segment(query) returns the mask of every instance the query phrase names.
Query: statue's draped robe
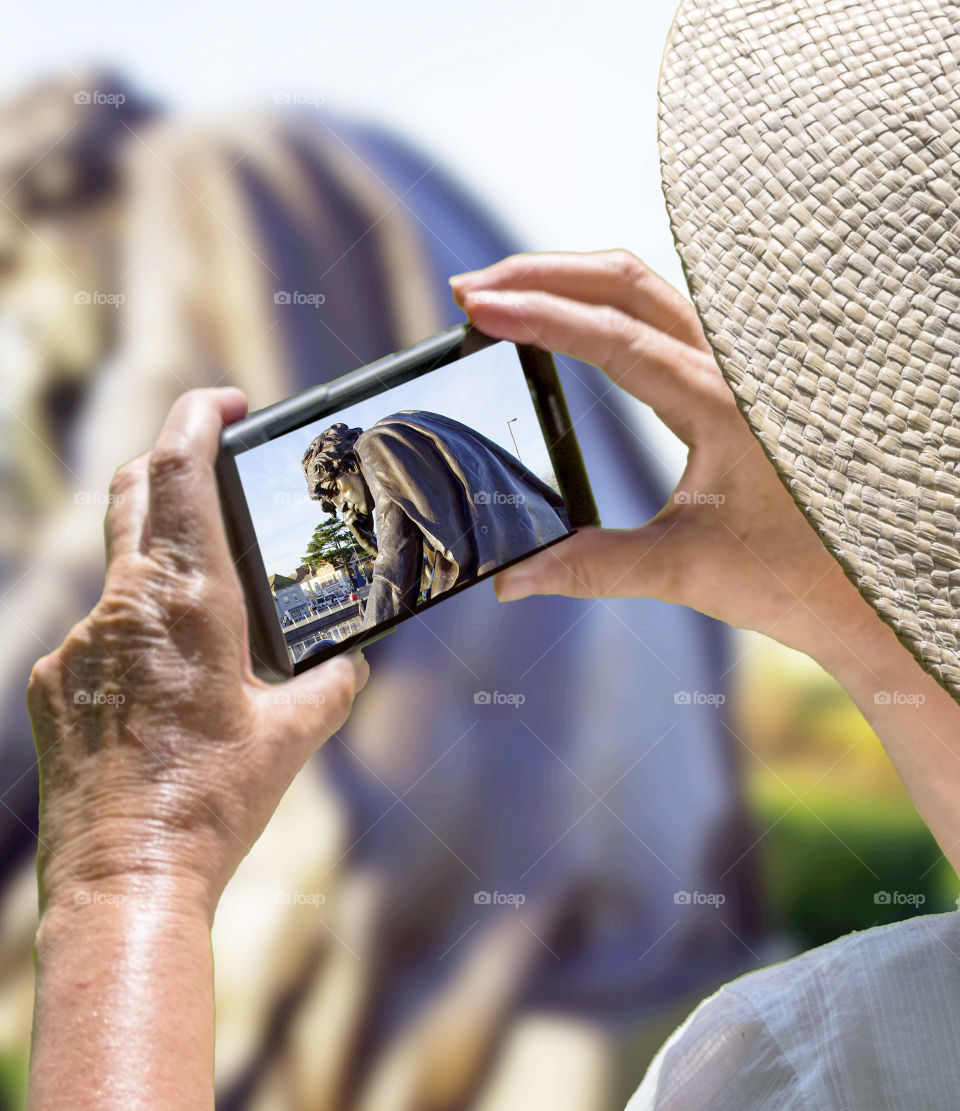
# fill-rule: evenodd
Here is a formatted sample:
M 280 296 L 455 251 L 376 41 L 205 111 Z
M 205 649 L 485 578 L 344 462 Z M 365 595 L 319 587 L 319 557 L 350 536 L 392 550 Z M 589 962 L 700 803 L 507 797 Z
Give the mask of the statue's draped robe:
M 566 510 L 560 495 L 502 447 L 462 423 L 432 412 L 403 411 L 381 419 L 357 439 L 356 452 L 375 501 L 378 552 L 364 618 L 364 628 L 413 609 L 422 586 L 432 598 L 473 579 L 568 533 Z

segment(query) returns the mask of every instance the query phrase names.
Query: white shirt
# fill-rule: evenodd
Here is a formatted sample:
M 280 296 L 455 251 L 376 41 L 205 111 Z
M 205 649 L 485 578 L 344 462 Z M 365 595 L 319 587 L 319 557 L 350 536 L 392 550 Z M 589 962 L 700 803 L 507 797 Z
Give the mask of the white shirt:
M 894 1111 L 956 1111 L 960 1106 L 960 913 L 919 916 L 907 921 L 854 933 L 798 957 L 736 979 L 702 1002 L 661 1048 L 626 1111 Z

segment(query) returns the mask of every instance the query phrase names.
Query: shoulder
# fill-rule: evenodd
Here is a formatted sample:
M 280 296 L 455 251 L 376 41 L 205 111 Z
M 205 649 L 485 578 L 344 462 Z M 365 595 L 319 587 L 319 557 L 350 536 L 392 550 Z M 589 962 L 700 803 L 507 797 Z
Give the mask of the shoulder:
M 772 1021 L 781 1020 L 780 1005 L 785 999 L 796 1005 L 816 996 L 832 999 L 840 994 L 866 1002 L 871 1001 L 877 988 L 907 979 L 935 982 L 947 977 L 960 993 L 960 914 L 921 915 L 901 922 L 852 933 L 794 958 L 748 974 L 730 983 L 729 988 L 758 1008 Z
M 795 1086 L 787 1061 L 761 1018 L 747 1002 L 726 985 L 702 1002 L 671 1036 L 656 1055 L 625 1111 L 699 1111 L 702 1107 L 716 1111 L 750 1111 L 755 1108 L 765 1111 L 799 1111 L 804 1105 L 793 1102 Z M 766 1099 L 775 1088 L 777 1099 Z
M 401 411 L 382 418 L 360 434 L 355 445 L 355 451 L 361 459 L 376 456 L 393 445 L 421 442 L 426 438 L 433 438 L 434 427 L 430 415 L 417 411 Z
M 361 433 L 356 442 L 357 447 L 379 441 L 394 436 L 398 433 L 410 429 L 417 430 L 417 425 L 414 419 L 417 414 L 399 412 L 381 418 L 375 423 Z
M 945 1062 L 954 1058 L 960 1034 L 960 914 L 920 916 L 900 923 L 854 933 L 794 958 L 738 978 L 701 1003 L 658 1053 L 627 1111 L 684 1110 L 704 1105 L 722 1111 L 757 1108 L 796 1111 L 835 1106 L 939 1106 L 939 1094 L 948 1081 Z M 923 1099 L 912 1105 L 909 1092 L 923 1092 Z
M 355 442 L 354 451 L 358 457 L 362 460 L 371 453 L 375 453 L 379 451 L 385 441 L 393 435 L 393 431 L 389 426 L 389 417 L 376 423 L 362 432 Z

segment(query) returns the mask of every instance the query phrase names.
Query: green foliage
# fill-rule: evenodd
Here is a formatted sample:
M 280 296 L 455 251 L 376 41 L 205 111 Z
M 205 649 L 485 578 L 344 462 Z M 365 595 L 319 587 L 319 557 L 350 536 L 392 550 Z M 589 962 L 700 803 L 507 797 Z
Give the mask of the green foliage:
M 357 555 L 356 541 L 348 527 L 337 516 L 330 516 L 316 526 L 302 561 L 315 570 L 324 563 L 328 563 L 348 574 L 355 583 L 350 561 Z
M 0 1053 L 0 1108 L 10 1109 L 26 1107 L 27 1084 L 29 1064 L 27 1058 L 13 1053 L 4 1051 Z
M 847 933 L 911 917 L 954 910 L 958 890 L 957 877 L 913 807 L 898 800 L 869 799 L 860 801 L 844 794 L 809 792 L 799 804 L 792 792 L 767 790 L 754 806 L 758 834 L 767 831 L 758 844 L 763 858 L 764 888 L 775 926 L 792 932 L 805 947 L 823 944 Z

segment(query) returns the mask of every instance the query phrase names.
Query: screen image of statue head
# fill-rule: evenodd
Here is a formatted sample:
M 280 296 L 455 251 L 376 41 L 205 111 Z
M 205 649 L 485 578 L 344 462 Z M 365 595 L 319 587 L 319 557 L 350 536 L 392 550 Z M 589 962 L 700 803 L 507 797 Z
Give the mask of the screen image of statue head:
M 396 617 L 411 614 L 427 602 L 546 545 L 571 531 L 550 456 L 514 345 L 500 342 L 238 455 L 237 463 L 280 625 L 293 663 Z

